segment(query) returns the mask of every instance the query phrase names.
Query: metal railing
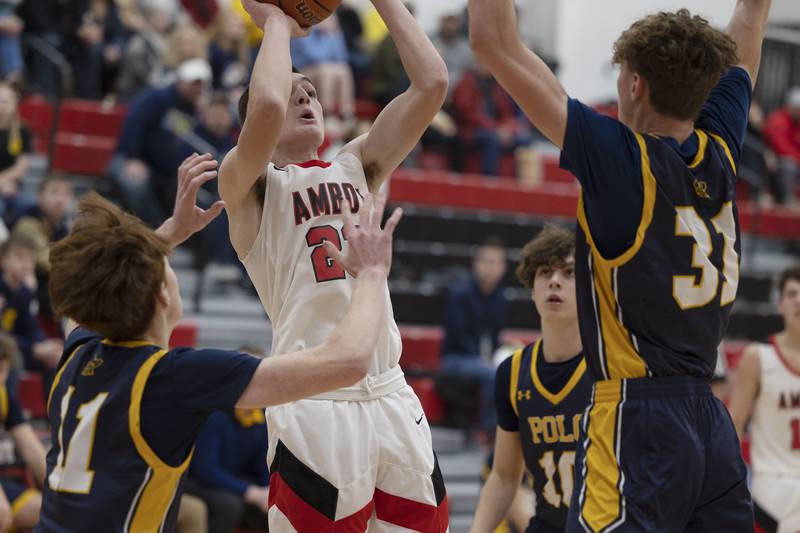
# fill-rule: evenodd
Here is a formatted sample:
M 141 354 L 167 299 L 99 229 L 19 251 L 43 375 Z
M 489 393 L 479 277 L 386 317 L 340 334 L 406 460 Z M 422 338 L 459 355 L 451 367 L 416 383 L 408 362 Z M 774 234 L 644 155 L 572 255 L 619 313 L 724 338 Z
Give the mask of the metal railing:
M 767 112 L 781 106 L 787 90 L 791 87 L 800 85 L 800 31 L 791 29 L 773 28 L 768 31 L 762 50 L 762 61 L 755 93 L 756 98 Z

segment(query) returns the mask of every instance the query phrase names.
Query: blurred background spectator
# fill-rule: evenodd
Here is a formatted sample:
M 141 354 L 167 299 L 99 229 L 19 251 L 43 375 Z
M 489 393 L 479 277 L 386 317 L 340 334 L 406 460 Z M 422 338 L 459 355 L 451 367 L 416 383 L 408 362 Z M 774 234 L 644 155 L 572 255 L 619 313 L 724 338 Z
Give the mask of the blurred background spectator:
M 447 65 L 449 76 L 449 97 L 466 72 L 473 64 L 473 54 L 467 37 L 462 32 L 463 22 L 461 17 L 457 14 L 448 14 L 441 17 L 438 33 L 434 37 L 432 41 Z
M 530 125 L 520 112 L 508 93 L 500 86 L 488 70 L 477 62 L 472 68 L 466 71 L 454 90 L 452 99 L 454 118 L 458 127 L 464 149 L 469 152 L 476 151 L 480 160 L 480 169 L 483 174 L 489 176 L 499 176 L 500 160 L 504 153 L 513 153 L 517 148 L 529 146 L 533 139 Z
M 752 100 L 746 134 L 744 140 L 739 168 L 739 176 L 748 183 L 751 189 L 751 198 L 763 206 L 770 206 L 775 199 L 780 203 L 786 202 L 788 191 L 785 190 L 781 181 L 777 179 L 777 159 L 774 153 L 764 140 L 764 132 L 765 116 L 762 108 L 758 101 Z
M 479 384 L 481 393 L 481 408 L 480 425 L 486 433 L 491 433 L 496 424 L 496 414 L 494 410 L 493 395 L 495 367 L 492 361 L 493 354 L 500 346 L 500 332 L 505 327 L 508 304 L 502 283 L 507 267 L 505 245 L 497 237 L 490 237 L 478 248 L 472 264 L 472 276 L 451 286 L 448 292 L 444 325 L 444 339 L 442 349 L 441 372 L 460 375 L 476 380 Z
M 9 83 L 0 81 L 0 216 L 7 223 L 19 209 L 21 204 L 18 194 L 21 180 L 27 172 L 29 167 L 29 155 L 33 150 L 29 131 L 20 121 L 18 110 L 18 93 Z
M 770 146 L 777 156 L 777 173 L 780 190 L 780 196 L 776 199 L 781 203 L 785 203 L 792 207 L 796 208 L 798 204 L 795 195 L 796 184 L 800 175 L 800 87 L 793 87 L 788 91 L 784 106 L 773 111 L 768 115 L 766 123 L 763 129 L 763 134 Z
M 22 0 L 0 0 L 0 79 L 5 79 L 9 81 L 20 81 L 24 68 L 20 36 L 24 27 L 23 21 L 16 13 L 16 9 Z
M 212 28 L 212 34 L 208 50 L 208 58 L 213 74 L 213 89 L 233 89 L 243 86 L 249 79 L 249 67 L 252 61 L 254 49 L 250 45 L 247 38 L 247 29 L 244 21 L 237 13 L 230 9 L 225 9 L 219 13 Z
M 116 76 L 122 56 L 122 49 L 125 37 L 125 29 L 120 18 L 117 5 L 114 0 L 68 0 L 65 6 L 65 19 L 66 29 L 62 48 L 72 67 L 75 95 L 80 98 L 93 99 L 100 99 L 112 89 L 112 83 Z
M 195 58 L 179 66 L 176 83 L 161 89 L 150 89 L 143 92 L 131 104 L 116 151 L 109 168 L 109 176 L 122 203 L 151 225 L 156 226 L 164 220 L 174 202 L 176 172 L 181 162 L 181 149 L 186 137 L 194 131 L 194 116 L 211 80 L 211 69 L 207 62 Z

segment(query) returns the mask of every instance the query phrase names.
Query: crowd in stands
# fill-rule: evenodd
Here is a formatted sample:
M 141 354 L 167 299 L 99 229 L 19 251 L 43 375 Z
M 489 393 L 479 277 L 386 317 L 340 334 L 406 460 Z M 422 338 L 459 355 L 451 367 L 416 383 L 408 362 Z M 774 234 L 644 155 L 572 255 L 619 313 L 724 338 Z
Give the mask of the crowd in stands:
M 127 105 L 127 114 L 107 171 L 110 195 L 154 227 L 166 218 L 174 201 L 176 173 L 182 159 L 193 153 L 211 153 L 219 161 L 235 144 L 239 126 L 234 109 L 247 83 L 261 36 L 237 0 L 0 0 L 0 243 L 0 372 L 0 396 L 8 394 L 1 418 L 38 483 L 42 483 L 44 452 L 27 443 L 32 432 L 19 410 L 14 391 L 20 369 L 42 373 L 44 391 L 48 390 L 63 348 L 61 325 L 47 303 L 48 245 L 66 235 L 75 194 L 70 176 L 52 173 L 39 185 L 38 195 L 23 195 L 21 184 L 30 167 L 36 143 L 17 112 L 21 94 L 40 94 L 49 99 L 71 97 Z M 543 140 L 507 93 L 472 55 L 462 12 L 444 14 L 432 40 L 448 66 L 450 81 L 448 101 L 405 164 L 494 176 L 531 174 L 531 154 Z M 326 149 L 331 152 L 364 130 L 377 111 L 409 86 L 394 42 L 374 9 L 351 7 L 346 0 L 334 16 L 291 45 L 293 65 L 315 83 L 326 118 Z M 199 441 L 181 511 L 180 530 L 224 532 L 243 524 L 251 531 L 265 526 L 267 473 L 264 467 L 267 443 L 263 413 L 239 412 L 213 414 Z M 442 372 L 465 375 L 477 382 L 483 407 L 478 424 L 488 434 L 496 423 L 491 401 L 495 370 L 491 358 L 499 347 L 507 307 L 502 282 L 506 269 L 506 248 L 492 239 L 478 248 L 470 278 L 451 287 L 443 320 Z M 789 90 L 784 106 L 767 113 L 754 101 L 739 173 L 760 205 L 781 204 L 798 209 L 796 191 L 800 173 L 800 87 Z M 223 213 L 192 243 L 195 253 L 222 265 L 238 265 Z M 38 508 L 37 495 L 8 484 L 0 474 L 0 528 L 11 520 L 10 509 Z M 199 200 L 205 208 L 220 200 L 215 181 L 205 184 Z M 37 519 L 22 511 L 14 517 L 16 527 L 25 527 Z

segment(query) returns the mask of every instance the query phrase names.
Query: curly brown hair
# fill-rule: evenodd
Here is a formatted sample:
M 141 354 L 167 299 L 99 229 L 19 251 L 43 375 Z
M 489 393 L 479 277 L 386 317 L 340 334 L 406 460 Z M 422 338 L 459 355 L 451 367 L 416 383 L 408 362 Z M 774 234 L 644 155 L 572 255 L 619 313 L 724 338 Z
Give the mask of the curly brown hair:
M 673 13 L 663 12 L 648 16 L 636 22 L 623 32 L 614 45 L 613 63 L 626 64 L 629 69 L 645 78 L 650 90 L 650 98 L 656 111 L 683 120 L 692 120 L 696 119 L 711 90 L 719 81 L 722 74 L 737 62 L 736 44 L 727 34 L 710 26 L 708 20 L 690 13 L 686 8 Z
M 53 245 L 50 254 L 51 269 L 49 288 L 53 310 L 114 341 L 138 339 L 147 330 L 155 314 L 157 296 L 165 279 L 165 257 L 170 251 L 170 245 L 135 216 L 125 213 L 118 207 L 93 191 L 82 199 L 78 208 L 78 215 L 71 234 Z
M 521 260 L 516 269 L 517 279 L 527 288 L 531 290 L 536 273 L 540 267 L 547 266 L 557 267 L 563 265 L 566 261 L 575 251 L 575 231 L 548 224 L 542 230 L 538 235 L 524 246 L 521 253 Z

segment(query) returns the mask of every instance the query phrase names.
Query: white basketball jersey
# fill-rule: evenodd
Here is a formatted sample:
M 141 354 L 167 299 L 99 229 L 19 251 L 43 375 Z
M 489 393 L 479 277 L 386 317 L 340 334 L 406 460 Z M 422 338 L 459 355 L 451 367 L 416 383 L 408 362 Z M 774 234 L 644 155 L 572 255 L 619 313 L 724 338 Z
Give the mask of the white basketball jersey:
M 750 424 L 751 446 L 751 461 L 754 474 L 800 477 L 800 375 L 788 365 L 774 344 L 759 346 L 759 354 L 761 369 L 760 389 L 753 411 Z
M 361 161 L 354 154 L 342 153 L 331 163 L 315 161 L 278 168 L 270 163 L 267 173 L 263 215 L 258 235 L 243 263 L 273 324 L 272 353 L 277 355 L 314 347 L 323 343 L 343 317 L 349 304 L 356 281 L 328 256 L 322 244 L 325 239 L 345 250 L 348 245 L 342 234 L 343 220 L 341 207 L 343 202 L 350 201 L 356 213 L 362 204 L 368 188 Z M 399 331 L 395 322 L 387 284 L 384 294 L 384 316 L 374 357 L 369 370 L 371 376 L 383 373 L 398 364 L 402 348 Z

